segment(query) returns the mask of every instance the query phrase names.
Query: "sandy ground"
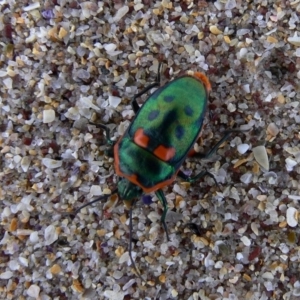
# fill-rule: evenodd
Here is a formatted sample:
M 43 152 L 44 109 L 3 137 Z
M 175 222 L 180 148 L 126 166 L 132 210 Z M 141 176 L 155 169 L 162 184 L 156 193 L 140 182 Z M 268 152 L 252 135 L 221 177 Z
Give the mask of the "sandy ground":
M 300 194 L 300 113 L 300 29 L 300 1 L 243 1 L 239 0 L 197 1 L 73 1 L 60 0 L 46 1 L 26 1 L 0 0 L 0 153 L 0 221 L 0 299 L 7 299 L 218 299 L 300 299 L 299 262 L 300 258 L 298 217 Z M 249 131 L 233 133 L 209 160 L 188 159 L 181 167 L 185 172 L 195 174 L 205 168 L 215 176 L 218 186 L 209 175 L 192 184 L 178 180 L 163 189 L 170 207 L 167 222 L 171 238 L 168 243 L 160 221 L 162 207 L 155 196 L 145 197 L 133 209 L 133 255 L 143 280 L 135 275 L 128 256 L 129 227 L 128 210 L 117 196 L 84 209 L 73 220 L 66 214 L 102 194 L 110 194 L 117 182 L 112 159 L 105 156 L 105 135 L 98 123 L 108 124 L 114 142 L 123 134 L 134 116 L 130 103 L 133 96 L 156 79 L 158 63 L 162 63 L 161 86 L 185 70 L 203 71 L 211 81 L 212 90 L 201 137 L 194 146 L 196 151 L 208 152 L 222 136 L 225 129 L 235 128 Z

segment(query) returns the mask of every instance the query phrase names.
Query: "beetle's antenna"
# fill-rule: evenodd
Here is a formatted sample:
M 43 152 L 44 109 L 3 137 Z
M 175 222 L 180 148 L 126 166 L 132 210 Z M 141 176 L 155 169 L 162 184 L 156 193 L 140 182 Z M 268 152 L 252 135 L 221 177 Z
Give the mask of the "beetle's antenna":
M 133 205 L 130 206 L 129 215 L 129 251 L 128 249 L 130 260 L 135 271 L 137 276 L 143 281 L 145 280 L 142 278 L 140 273 L 136 266 L 132 256 L 132 234 L 133 230 L 132 219 L 132 209 Z
M 163 64 L 160 62 L 159 61 L 158 68 L 156 79 L 155 81 L 159 83 L 160 83 L 161 79 L 161 75 L 162 67 Z
M 96 199 L 85 204 L 76 209 L 74 213 L 71 214 L 75 217 L 78 214 L 80 210 L 97 202 L 99 202 L 103 200 L 105 200 L 114 194 L 117 193 L 118 189 L 114 189 L 111 194 L 105 195 L 103 195 L 97 198 Z

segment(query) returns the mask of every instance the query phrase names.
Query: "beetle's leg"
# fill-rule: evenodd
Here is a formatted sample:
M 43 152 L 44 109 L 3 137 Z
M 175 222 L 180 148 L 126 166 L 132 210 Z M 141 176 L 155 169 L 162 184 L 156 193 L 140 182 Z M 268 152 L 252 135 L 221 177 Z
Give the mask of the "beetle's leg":
M 165 220 L 168 209 L 168 207 L 166 199 L 164 194 L 162 190 L 160 189 L 154 193 L 156 194 L 156 195 L 163 207 L 163 213 L 161 219 L 162 224 L 165 231 L 166 232 L 167 240 L 170 241 L 169 237 L 168 230 Z
M 117 193 L 117 189 L 115 189 L 110 193 L 112 194 L 104 195 L 103 195 L 81 206 L 75 210 L 76 211 L 70 214 L 74 216 L 72 217 L 74 217 L 78 214 L 80 210 L 97 202 L 99 202 L 103 200 L 105 200 L 114 194 Z
M 96 125 L 103 129 L 105 131 L 106 135 L 106 142 L 107 148 L 106 146 L 105 154 L 110 157 L 113 157 L 113 149 L 114 143 L 111 139 L 110 135 L 110 131 L 108 127 L 106 125 L 102 124 L 94 124 Z
M 109 126 L 107 126 L 103 124 L 94 124 L 96 125 L 103 129 L 105 131 L 106 135 L 106 141 L 108 145 L 113 146 L 114 144 L 115 143 L 111 140 L 110 135 L 110 131 L 108 127 Z
M 135 114 L 136 113 L 139 111 L 140 107 L 137 102 L 137 98 L 138 98 L 147 92 L 154 87 L 155 87 L 160 85 L 160 79 L 161 63 L 159 63 L 157 76 L 155 82 L 151 84 L 142 90 L 142 91 L 135 95 L 131 101 L 131 105 Z
M 214 181 L 217 187 L 219 186 L 213 174 L 208 171 L 206 169 L 202 171 L 201 172 L 194 176 L 190 177 L 186 175 L 180 170 L 179 171 L 177 174 L 177 176 L 188 182 L 192 183 L 202 178 L 207 175 L 207 176 L 211 177 Z
M 194 153 L 193 156 L 201 159 L 205 159 L 209 158 L 215 153 L 222 143 L 228 139 L 231 134 L 231 133 L 240 132 L 246 132 L 250 130 L 233 129 L 229 129 L 231 130 L 226 130 L 224 133 L 224 135 L 219 142 L 216 143 L 211 150 L 207 153 Z
M 133 230 L 132 219 L 132 213 L 133 205 L 130 206 L 129 215 L 129 251 L 128 249 L 130 260 L 135 271 L 137 276 L 143 281 L 144 281 L 139 271 L 136 266 L 132 256 L 132 234 Z
M 232 129 L 230 130 L 225 131 L 224 135 L 218 143 L 214 145 L 212 149 L 207 153 L 196 153 L 193 149 L 191 150 L 189 155 L 202 159 L 206 159 L 211 157 L 217 150 L 223 142 L 227 140 L 231 133 L 238 132 L 244 132 L 249 130 Z M 211 177 L 214 181 L 217 186 L 218 186 L 218 184 L 213 174 L 208 171 L 205 169 L 196 175 L 192 177 L 185 175 L 180 169 L 177 175 L 179 177 L 188 182 L 192 183 L 207 175 Z

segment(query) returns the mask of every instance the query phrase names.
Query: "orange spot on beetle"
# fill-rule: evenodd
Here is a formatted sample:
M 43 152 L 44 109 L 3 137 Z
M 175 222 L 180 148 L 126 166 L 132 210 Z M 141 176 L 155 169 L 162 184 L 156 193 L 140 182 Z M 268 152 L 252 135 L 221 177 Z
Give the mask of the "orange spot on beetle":
M 199 79 L 205 86 L 208 92 L 212 91 L 211 90 L 211 85 L 209 80 L 203 73 L 199 72 L 193 72 L 193 74 L 190 74 L 193 76 Z
M 144 134 L 144 130 L 141 128 L 140 128 L 135 132 L 134 137 L 133 139 L 136 144 L 143 148 L 147 148 L 149 142 L 149 138 L 148 136 Z
M 116 174 L 120 177 L 124 177 L 125 178 L 136 185 L 142 188 L 144 192 L 145 193 L 149 193 L 154 192 L 166 186 L 171 184 L 175 179 L 179 170 L 180 169 L 176 170 L 172 177 L 168 179 L 150 187 L 146 187 L 141 183 L 140 183 L 136 174 L 129 175 L 122 172 L 120 168 L 119 149 L 119 143 L 122 139 L 122 136 L 119 141 L 115 144 L 114 148 L 114 152 L 115 164 L 114 162 Z M 163 147 L 166 149 L 168 148 Z
M 168 148 L 162 145 L 160 145 L 154 150 L 153 154 L 162 160 L 165 161 L 167 161 L 174 157 L 176 152 L 175 150 L 176 149 L 172 147 Z

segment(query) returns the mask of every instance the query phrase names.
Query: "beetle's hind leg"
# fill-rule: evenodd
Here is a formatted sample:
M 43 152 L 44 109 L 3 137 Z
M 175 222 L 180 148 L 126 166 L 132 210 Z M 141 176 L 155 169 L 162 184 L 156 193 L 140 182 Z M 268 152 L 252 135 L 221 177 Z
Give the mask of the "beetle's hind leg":
M 136 113 L 139 111 L 140 107 L 138 103 L 137 102 L 137 98 L 138 98 L 149 91 L 152 88 L 160 85 L 160 79 L 161 65 L 163 64 L 159 63 L 158 69 L 157 76 L 154 83 L 151 84 L 142 90 L 142 91 L 135 95 L 131 101 L 131 105 L 135 114 Z
M 194 176 L 191 177 L 186 175 L 180 170 L 179 171 L 177 175 L 179 177 L 185 181 L 192 183 L 193 183 L 198 180 L 202 178 L 207 175 L 207 176 L 211 177 L 214 181 L 217 187 L 219 187 L 219 186 L 213 174 L 208 171 L 206 169 L 202 171 Z
M 231 134 L 231 133 L 238 132 L 244 132 L 249 130 L 232 129 L 230 130 L 225 131 L 224 135 L 220 140 L 220 141 L 215 144 L 211 150 L 207 153 L 194 153 L 194 151 L 192 157 L 196 157 L 201 159 L 205 159 L 209 158 L 215 153 L 222 143 L 228 139 Z M 177 176 L 186 181 L 192 183 L 202 178 L 207 175 L 211 177 L 214 181 L 218 188 L 218 184 L 213 174 L 208 171 L 205 169 L 199 173 L 194 176 L 190 177 L 186 175 L 180 170 L 179 171 L 177 175 Z

